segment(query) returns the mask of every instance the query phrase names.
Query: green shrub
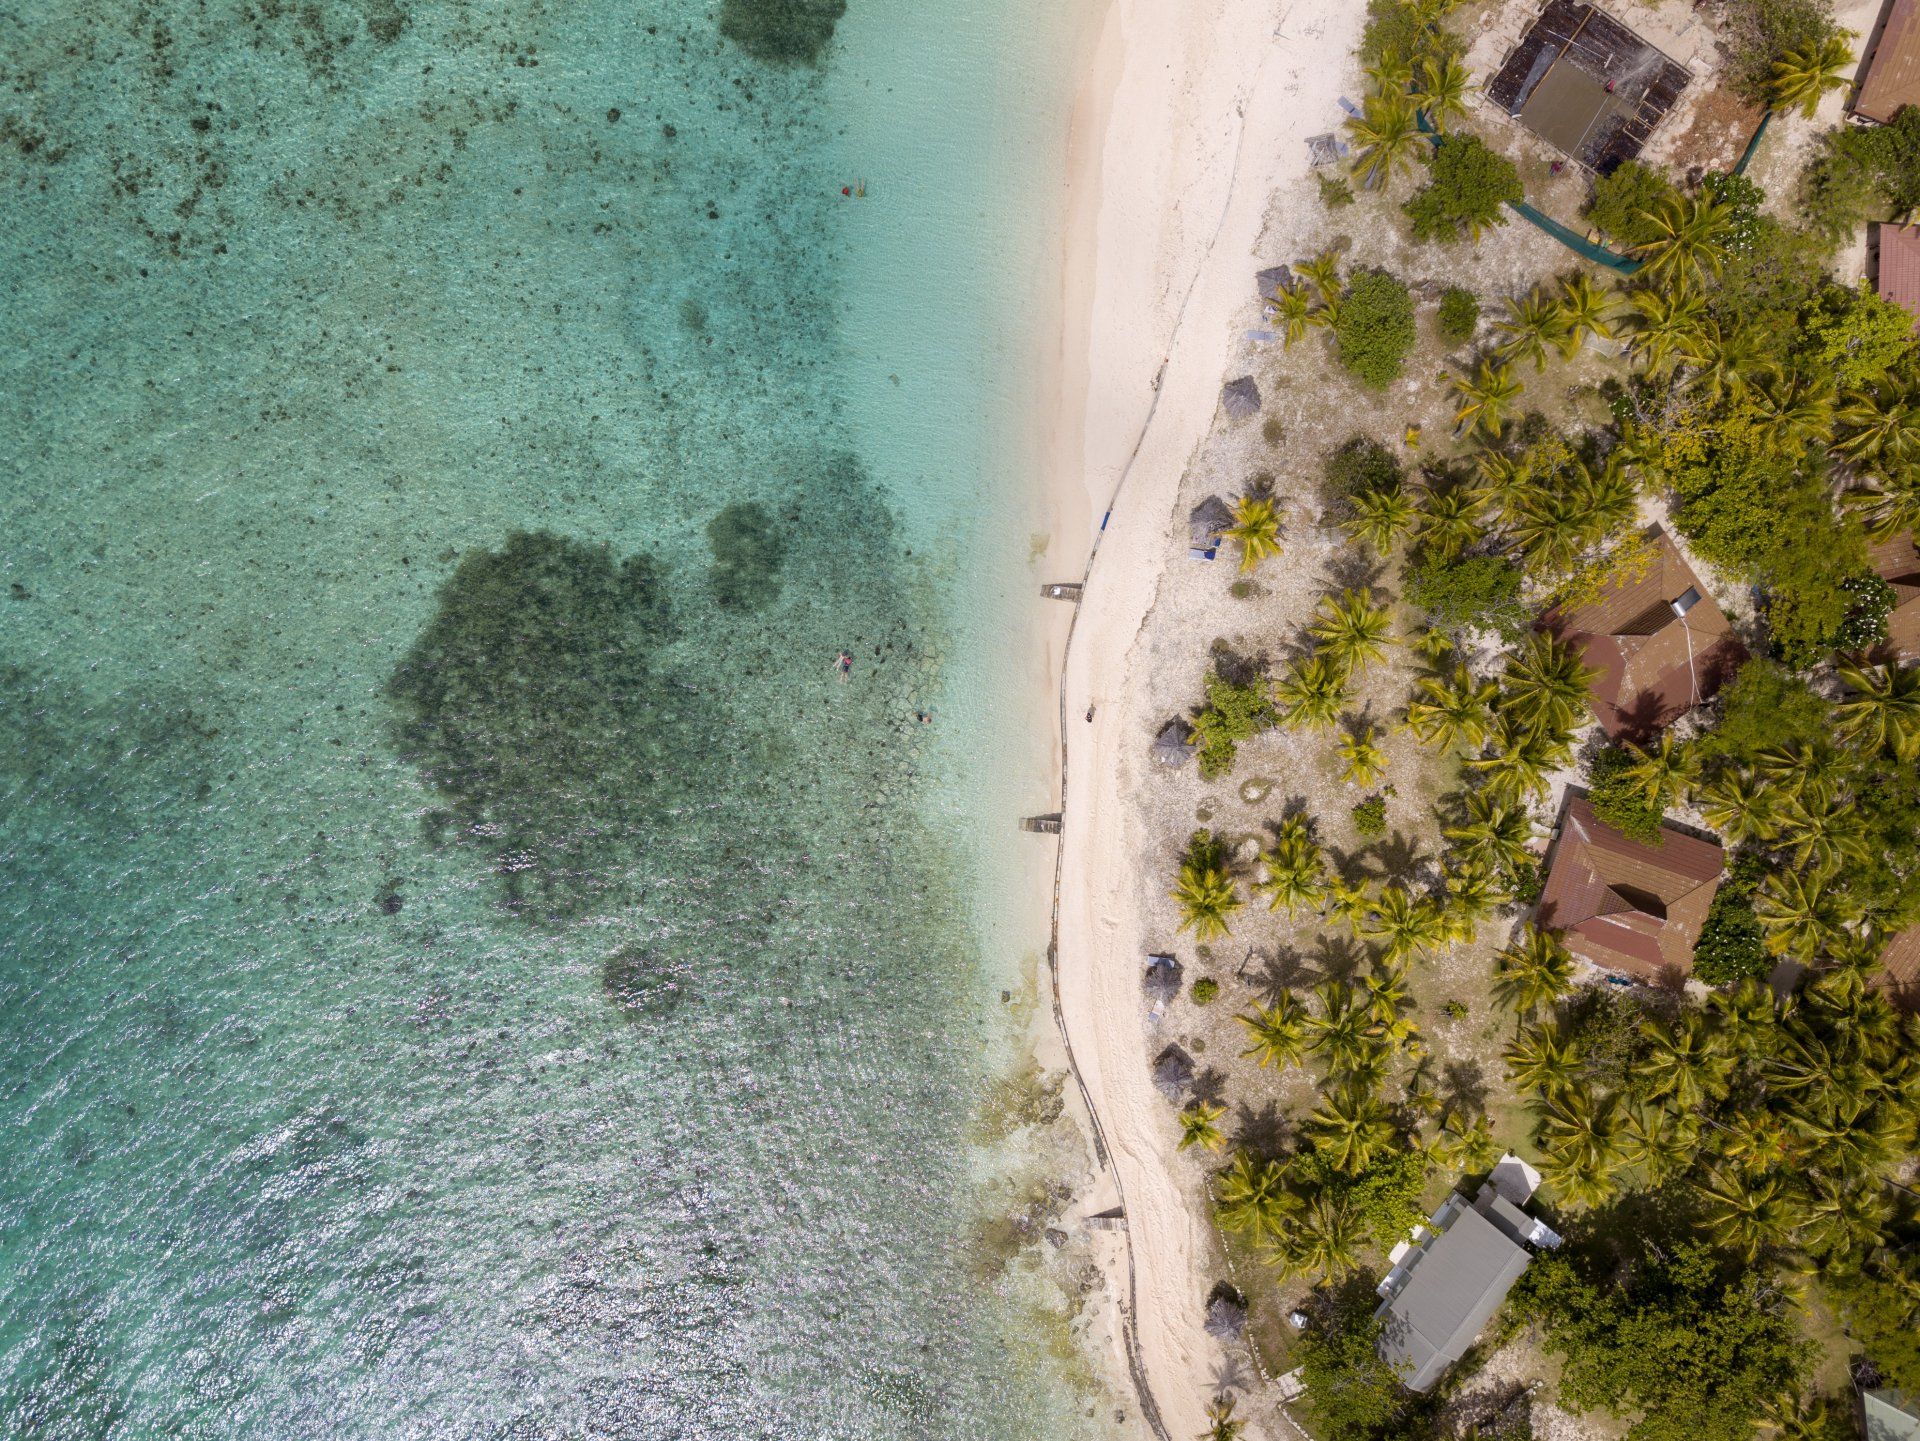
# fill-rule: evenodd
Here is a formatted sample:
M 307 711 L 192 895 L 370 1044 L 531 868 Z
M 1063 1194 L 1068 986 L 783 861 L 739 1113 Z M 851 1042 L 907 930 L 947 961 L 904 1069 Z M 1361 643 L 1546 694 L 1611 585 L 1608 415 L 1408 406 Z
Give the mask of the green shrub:
M 1832 731 L 1831 705 L 1778 664 L 1760 658 L 1747 661 L 1718 695 L 1719 720 L 1696 741 L 1702 758 L 1746 765 L 1765 749 L 1821 744 Z
M 1220 989 L 1219 983 L 1211 977 L 1200 977 L 1193 982 L 1191 989 L 1191 998 L 1196 1005 L 1207 1006 L 1217 999 Z
M 1452 345 L 1462 344 L 1472 339 L 1477 330 L 1481 309 L 1477 297 L 1469 290 L 1456 286 L 1446 288 L 1441 298 L 1437 314 L 1437 329 L 1442 340 Z
M 1355 196 L 1350 184 L 1344 175 L 1320 171 L 1315 173 L 1322 205 L 1329 210 L 1335 210 L 1354 203 Z
M 1382 271 L 1363 272 L 1352 279 L 1340 304 L 1334 328 L 1341 363 L 1366 387 L 1383 389 L 1401 376 L 1405 357 L 1415 342 L 1414 305 L 1407 287 L 1395 277 Z
M 1464 1002 L 1457 999 L 1450 999 L 1444 1002 L 1441 1009 L 1444 1015 L 1453 1020 L 1464 1020 L 1469 1014 L 1469 1006 Z
M 1752 854 L 1737 855 L 1714 897 L 1693 954 L 1693 974 L 1705 984 L 1717 986 L 1735 983 L 1743 978 L 1765 976 L 1772 968 L 1774 959 L 1768 952 L 1750 900 L 1765 870 Z
M 1920 1392 L 1920 1299 L 1920 1256 L 1881 1255 L 1870 1267 L 1859 1271 L 1825 1270 L 1821 1280 L 1847 1333 L 1871 1359 L 1886 1385 Z
M 1329 493 L 1332 497 L 1341 498 L 1377 491 L 1397 492 L 1401 487 L 1404 473 L 1399 461 L 1390 450 L 1369 437 L 1355 437 L 1329 456 L 1324 467 Z
M 1611 175 L 1596 179 L 1587 212 L 1590 222 L 1617 245 L 1630 246 L 1649 242 L 1656 234 L 1645 217 L 1667 199 L 1679 195 L 1676 188 L 1659 170 L 1628 160 Z
M 1429 558 L 1422 561 L 1407 574 L 1406 601 L 1426 612 L 1430 627 L 1437 629 L 1477 628 L 1495 631 L 1511 642 L 1526 632 L 1532 617 L 1520 597 L 1522 578 L 1518 565 L 1498 556 L 1470 556 L 1444 562 Z
M 1375 837 L 1385 834 L 1387 827 L 1385 797 L 1376 795 L 1353 806 L 1350 811 L 1356 830 L 1362 837 Z
M 1768 103 L 1772 64 L 1788 51 L 1807 51 L 1817 46 L 1837 28 L 1830 0 L 1730 0 L 1721 7 L 1727 40 L 1728 75 L 1737 94 L 1761 107 Z
M 1853 598 L 1852 607 L 1841 627 L 1835 649 L 1845 651 L 1869 649 L 1887 638 L 1887 620 L 1897 603 L 1898 597 L 1892 586 L 1871 572 L 1840 581 L 1841 588 Z
M 1230 772 L 1237 754 L 1237 744 L 1272 726 L 1274 714 L 1266 686 L 1256 678 L 1240 685 L 1216 673 L 1205 678 L 1206 701 L 1193 720 L 1200 774 L 1206 779 L 1218 779 Z
M 1802 372 L 1830 379 L 1841 388 L 1865 386 L 1881 378 L 1915 347 L 1914 318 L 1907 311 L 1868 290 L 1863 280 L 1858 288 L 1829 285 L 1801 320 L 1801 331 L 1789 354 Z
M 1405 204 L 1416 240 L 1451 243 L 1468 234 L 1477 243 L 1484 228 L 1506 224 L 1506 204 L 1523 200 L 1524 191 L 1513 163 L 1474 136 L 1449 136 L 1434 148 L 1429 159 L 1431 182 Z
M 1905 107 L 1884 126 L 1844 127 L 1823 136 L 1824 150 L 1808 169 L 1802 193 L 1803 209 L 1813 226 L 1832 237 L 1844 237 L 1870 215 L 1902 215 L 1920 205 L 1920 108 Z
M 1305 1391 L 1298 1405 L 1316 1435 L 1326 1441 L 1376 1441 L 1380 1438 L 1410 1435 L 1398 1425 L 1415 1400 L 1377 1349 L 1383 1324 L 1372 1316 L 1368 1293 L 1357 1293 L 1331 1320 L 1310 1326 L 1301 1336 L 1295 1353 Z
M 1589 782 L 1589 800 L 1597 818 L 1632 839 L 1651 844 L 1659 843 L 1663 813 L 1659 806 L 1648 801 L 1624 773 L 1634 762 L 1630 754 L 1618 747 L 1610 747 L 1596 755 L 1591 768 Z

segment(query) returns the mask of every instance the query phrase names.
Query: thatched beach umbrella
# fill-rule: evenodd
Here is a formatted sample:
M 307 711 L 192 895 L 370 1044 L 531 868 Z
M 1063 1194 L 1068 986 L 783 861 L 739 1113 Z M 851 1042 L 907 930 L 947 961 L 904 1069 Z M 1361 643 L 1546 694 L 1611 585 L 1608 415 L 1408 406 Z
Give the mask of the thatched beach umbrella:
M 1209 496 L 1190 512 L 1189 520 L 1190 558 L 1213 560 L 1223 534 L 1234 524 L 1231 509 L 1217 496 Z
M 1244 1335 L 1248 1309 L 1244 1298 L 1239 1291 L 1228 1283 L 1222 1282 L 1213 1289 L 1205 1312 L 1204 1329 L 1211 1335 L 1225 1342 L 1237 1341 Z
M 1170 1101 L 1178 1104 L 1193 1081 L 1195 1069 L 1191 1056 L 1176 1044 L 1169 1044 L 1155 1060 L 1152 1069 L 1152 1077 L 1155 1088 Z
M 1158 734 L 1151 750 L 1152 757 L 1157 763 L 1172 768 L 1184 766 L 1192 757 L 1196 749 L 1193 730 L 1185 720 L 1175 718 L 1167 723 Z
M 1221 402 L 1228 415 L 1235 419 L 1244 419 L 1258 412 L 1261 407 L 1261 397 L 1255 380 L 1250 375 L 1240 377 L 1228 382 L 1223 386 Z

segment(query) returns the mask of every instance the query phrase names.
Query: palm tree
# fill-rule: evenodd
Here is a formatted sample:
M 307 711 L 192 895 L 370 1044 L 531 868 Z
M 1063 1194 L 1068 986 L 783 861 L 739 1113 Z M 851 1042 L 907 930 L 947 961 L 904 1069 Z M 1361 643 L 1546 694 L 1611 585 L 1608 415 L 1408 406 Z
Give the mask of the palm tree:
M 1775 1175 L 1744 1177 L 1715 1171 L 1697 1185 L 1705 1205 L 1703 1221 L 1712 1238 L 1752 1261 L 1761 1250 L 1782 1240 L 1792 1222 L 1790 1199 L 1781 1180 Z
M 1330 982 L 1317 988 L 1315 993 L 1321 1005 L 1321 1015 L 1307 1017 L 1305 1023 L 1313 1033 L 1310 1047 L 1315 1053 L 1326 1055 L 1331 1071 L 1348 1072 L 1364 1069 L 1367 1061 L 1379 1050 L 1384 1038 L 1384 1029 L 1375 1018 L 1371 1005 L 1362 1001 L 1352 987 Z
M 1397 541 L 1414 523 L 1416 511 L 1412 502 L 1400 488 L 1364 490 L 1348 499 L 1349 517 L 1341 525 L 1354 538 L 1365 540 L 1382 556 L 1389 554 Z
M 1422 508 L 1419 537 L 1422 549 L 1438 560 L 1450 561 L 1481 536 L 1482 530 L 1480 515 L 1481 503 L 1476 493 L 1465 486 L 1453 485 L 1437 491 L 1429 490 Z
M 1202 1436 L 1201 1441 L 1240 1441 L 1244 1427 L 1242 1423 L 1234 1419 L 1235 1400 L 1231 1395 L 1223 1394 L 1209 1401 L 1206 1410 L 1209 1426 Z
M 1391 617 L 1387 606 L 1375 604 L 1363 593 L 1347 588 L 1337 599 L 1330 595 L 1324 597 L 1309 629 L 1325 653 L 1349 673 L 1370 663 L 1383 660 L 1389 640 Z
M 1488 754 L 1467 760 L 1467 766 L 1481 775 L 1490 798 L 1504 805 L 1516 804 L 1523 795 L 1542 796 L 1547 795 L 1549 774 L 1567 760 L 1569 750 L 1564 742 L 1550 734 L 1512 733 L 1503 729 Z
M 1326 886 L 1326 913 L 1346 926 L 1351 934 L 1359 935 L 1372 908 L 1371 894 L 1365 881 L 1351 886 L 1335 875 Z
M 1509 337 L 1498 347 L 1502 360 L 1510 363 L 1524 359 L 1531 359 L 1537 372 L 1545 370 L 1549 349 L 1557 349 L 1564 343 L 1563 314 L 1557 302 L 1537 290 L 1523 297 L 1509 300 L 1507 317 L 1495 322 L 1495 328 Z
M 1790 852 L 1796 865 L 1805 870 L 1826 874 L 1838 869 L 1845 861 L 1864 862 L 1869 858 L 1865 822 L 1856 806 L 1836 800 L 1827 784 L 1810 785 L 1786 796 L 1779 806 L 1780 841 Z
M 1730 989 L 1715 991 L 1708 996 L 1708 1004 L 1717 1013 L 1723 1046 L 1737 1057 L 1752 1059 L 1771 1051 L 1778 1038 L 1778 1020 L 1775 997 L 1770 987 L 1755 977 L 1747 977 Z
M 1478 860 L 1451 858 L 1442 870 L 1445 887 L 1442 915 L 1448 927 L 1450 939 L 1462 943 L 1472 942 L 1480 923 L 1490 918 L 1510 896 L 1500 879 L 1486 863 Z
M 1652 1042 L 1650 1052 L 1638 1070 L 1650 1100 L 1670 1099 L 1674 1105 L 1688 1112 L 1699 1108 L 1706 1100 L 1724 1098 L 1735 1059 L 1721 1047 L 1705 1016 L 1696 1010 L 1683 1013 L 1670 1030 L 1650 1019 L 1642 1024 L 1643 1034 Z
M 1273 847 L 1261 856 L 1267 877 L 1256 886 L 1267 894 L 1270 910 L 1284 909 L 1290 918 L 1299 909 L 1311 909 L 1319 905 L 1325 893 L 1326 863 L 1319 846 L 1312 838 L 1303 819 L 1296 815 L 1283 822 Z
M 1770 1171 L 1786 1164 L 1791 1151 L 1791 1140 L 1783 1123 L 1770 1111 L 1762 1109 L 1738 1109 L 1727 1115 L 1713 1135 L 1714 1148 L 1720 1157 L 1750 1172 Z
M 1313 288 L 1314 293 L 1319 297 L 1325 313 L 1333 313 L 1343 293 L 1340 271 L 1340 257 L 1337 250 L 1329 249 L 1321 252 L 1308 261 L 1299 262 L 1294 268 L 1301 279 Z
M 1511 366 L 1483 356 L 1470 376 L 1449 373 L 1447 380 L 1458 402 L 1455 418 L 1456 434 L 1466 435 L 1481 433 L 1498 440 L 1512 404 L 1524 388 L 1513 376 Z
M 1403 58 L 1397 49 L 1389 48 L 1382 51 L 1370 66 L 1364 70 L 1374 90 L 1386 94 L 1403 94 L 1413 85 L 1415 72 L 1413 63 L 1408 58 Z
M 1619 1187 L 1615 1175 L 1617 1164 L 1603 1164 L 1576 1153 L 1551 1152 L 1543 1158 L 1540 1168 L 1542 1179 L 1565 1207 L 1575 1210 L 1603 1205 L 1617 1194 Z
M 1635 291 L 1629 298 L 1637 322 L 1627 341 L 1629 355 L 1643 364 L 1649 376 L 1658 377 L 1667 374 L 1677 362 L 1692 362 L 1700 359 L 1705 310 L 1704 300 L 1695 291 L 1683 288 L 1674 290 L 1650 289 Z
M 1920 450 L 1920 395 L 1906 378 L 1889 373 L 1875 390 L 1849 389 L 1834 416 L 1840 433 L 1834 449 L 1851 462 L 1876 461 L 1883 464 L 1912 460 Z
M 1183 1150 L 1196 1144 L 1217 1151 L 1225 1145 L 1225 1135 L 1219 1130 L 1217 1122 L 1225 1113 L 1225 1108 L 1218 1104 L 1202 1100 L 1193 1103 L 1181 1112 L 1179 1118 L 1183 1132 L 1177 1148 Z
M 1240 571 L 1244 574 L 1252 571 L 1264 560 L 1280 553 L 1281 512 L 1276 502 L 1268 496 L 1244 495 L 1236 502 L 1233 512 L 1233 524 L 1224 533 L 1224 537 L 1237 543 L 1241 551 Z
M 1557 1095 L 1572 1087 L 1581 1073 L 1583 1049 L 1577 1037 L 1557 1025 L 1526 1027 L 1504 1050 L 1503 1057 L 1510 1077 L 1521 1090 L 1535 1091 L 1547 1096 Z
M 1333 724 L 1346 704 L 1349 694 L 1349 670 L 1332 655 L 1317 653 L 1295 659 L 1275 685 L 1275 694 L 1288 725 L 1304 724 L 1318 728 Z
M 1772 339 L 1751 326 L 1736 324 L 1727 329 L 1711 318 L 1702 323 L 1699 343 L 1693 362 L 1697 368 L 1692 383 L 1694 389 L 1716 403 L 1726 396 L 1740 397 L 1748 392 L 1751 380 L 1777 371 Z
M 1283 345 L 1288 348 L 1297 341 L 1304 339 L 1307 332 L 1325 312 L 1315 308 L 1311 297 L 1304 286 L 1278 288 L 1273 298 L 1274 316 L 1283 326 Z
M 1848 82 L 1844 73 L 1854 57 L 1845 32 L 1830 32 L 1816 45 L 1786 52 L 1774 61 L 1767 89 L 1769 103 L 1773 108 L 1785 110 L 1798 108 L 1805 119 L 1812 119 L 1822 98 L 1828 91 L 1844 87 Z
M 1497 709 L 1532 734 L 1557 734 L 1570 728 L 1587 700 L 1589 687 L 1598 672 L 1584 666 L 1578 653 L 1549 631 L 1531 632 L 1519 652 L 1510 658 L 1505 670 L 1505 683 Z
M 1358 150 L 1351 170 L 1368 189 L 1392 178 L 1395 173 L 1412 169 L 1418 162 L 1418 156 L 1427 143 L 1419 129 L 1414 104 L 1403 94 L 1373 94 L 1364 99 L 1361 115 L 1349 118 L 1344 125 Z
M 1323 1094 L 1320 1105 L 1308 1116 L 1305 1126 L 1314 1146 L 1336 1170 L 1348 1175 L 1360 1175 L 1399 1138 L 1386 1104 L 1376 1094 L 1350 1083 Z
M 1527 922 L 1516 933 L 1512 941 L 1497 954 L 1493 994 L 1497 1002 L 1515 1011 L 1517 1018 L 1529 1018 L 1542 1007 L 1550 1007 L 1573 988 L 1574 960 L 1557 932 Z
M 1639 1167 L 1651 1183 L 1657 1186 L 1690 1167 L 1699 1148 L 1700 1123 L 1693 1117 L 1677 1117 L 1664 1107 L 1643 1105 L 1627 1111 L 1621 1122 L 1622 1156 L 1627 1163 Z
M 1577 1084 L 1547 1092 L 1539 1105 L 1541 1116 L 1539 1132 L 1541 1144 L 1550 1153 L 1556 1153 L 1572 1164 L 1608 1174 L 1622 1163 L 1619 1110 L 1616 1095 L 1597 1097 Z
M 1900 761 L 1911 762 L 1920 756 L 1920 667 L 1845 665 L 1838 674 L 1852 694 L 1834 710 L 1843 735 L 1851 741 L 1866 741 L 1876 750 L 1884 750 Z
M 1435 1159 L 1446 1169 L 1469 1172 L 1490 1170 L 1504 1150 L 1494 1138 L 1490 1121 L 1485 1115 L 1476 1116 L 1470 1123 L 1456 1115 L 1448 1118 L 1434 1139 L 1432 1150 Z
M 1230 929 L 1230 918 L 1245 903 L 1226 865 L 1225 849 L 1207 830 L 1194 832 L 1182 862 L 1172 894 L 1181 912 L 1180 930 L 1193 929 L 1200 940 L 1205 941 L 1226 935 Z
M 1492 704 L 1499 694 L 1496 682 L 1475 679 L 1465 665 L 1456 665 L 1450 677 L 1424 676 L 1415 683 L 1416 698 L 1407 705 L 1407 726 L 1422 744 L 1435 746 L 1444 752 L 1463 745 L 1477 747 L 1485 743 Z
M 1831 1264 L 1841 1265 L 1878 1247 L 1893 1216 L 1892 1202 L 1879 1186 L 1861 1186 L 1847 1178 L 1816 1173 L 1803 1178 L 1792 1208 L 1799 1218 L 1800 1228 L 1796 1239 L 1801 1248 Z
M 1299 1198 L 1286 1188 L 1286 1168 L 1277 1162 L 1261 1159 L 1244 1150 L 1237 1153 L 1232 1164 L 1217 1177 L 1214 1188 L 1218 1222 L 1225 1232 L 1278 1235 L 1289 1217 L 1299 1208 Z
M 1845 503 L 1864 517 L 1869 534 L 1877 541 L 1885 541 L 1901 534 L 1920 533 L 1920 471 L 1907 467 L 1894 475 L 1877 474 L 1866 477 L 1862 486 L 1848 493 Z
M 1348 1193 L 1325 1188 L 1316 1193 L 1299 1216 L 1290 1222 L 1284 1246 L 1280 1249 L 1276 1260 L 1285 1276 L 1314 1275 L 1329 1283 L 1354 1269 L 1367 1227 Z
M 1770 951 L 1805 961 L 1811 960 L 1859 916 L 1858 908 L 1849 895 L 1831 885 L 1826 874 L 1788 869 L 1771 873 L 1753 895 L 1752 905 Z
M 1784 451 L 1798 450 L 1815 443 L 1825 444 L 1831 440 L 1837 396 L 1831 377 L 1788 377 L 1774 376 L 1751 392 L 1758 416 L 1777 445 Z
M 1736 844 L 1768 840 L 1778 832 L 1777 809 L 1773 789 L 1747 768 L 1727 768 L 1701 785 L 1697 798 L 1703 818 L 1726 839 Z
M 1391 963 L 1413 955 L 1429 952 L 1445 940 L 1447 929 L 1442 913 L 1426 897 L 1415 897 L 1397 883 L 1382 888 L 1365 928 L 1367 937 L 1384 941 L 1384 957 Z
M 1718 276 L 1726 253 L 1725 242 L 1732 225 L 1732 207 L 1703 193 L 1685 198 L 1670 196 L 1642 215 L 1654 237 L 1634 248 L 1643 262 L 1640 275 L 1648 280 L 1663 279 L 1682 286 L 1701 280 L 1708 273 Z
M 1699 756 L 1683 742 L 1677 744 L 1670 732 L 1662 735 L 1658 748 L 1648 751 L 1627 742 L 1625 749 L 1633 760 L 1622 773 L 1648 805 L 1663 809 L 1686 799 L 1700 770 Z
M 1270 1066 L 1281 1069 L 1303 1063 L 1307 1048 L 1308 1013 L 1290 993 L 1282 992 L 1272 1006 L 1255 1008 L 1251 1013 L 1237 1017 L 1249 1032 L 1253 1043 L 1240 1054 L 1254 1056 L 1258 1065 L 1263 1068 Z
M 1560 347 L 1564 358 L 1571 359 L 1579 350 L 1586 337 L 1591 335 L 1606 339 L 1613 335 L 1608 316 L 1615 305 L 1614 295 L 1595 286 L 1586 271 L 1579 271 L 1562 281 L 1561 294 L 1558 302 Z
M 1421 61 L 1418 91 L 1419 105 L 1436 131 L 1444 133 L 1450 124 L 1466 114 L 1466 94 L 1471 82 L 1470 72 L 1457 56 L 1447 55 L 1442 57 L 1426 57 Z
M 1339 752 L 1345 763 L 1342 779 L 1359 785 L 1364 788 L 1370 788 L 1385 774 L 1387 763 L 1385 753 L 1379 745 L 1375 728 L 1369 726 L 1364 731 L 1347 733 L 1340 738 Z
M 1530 860 L 1533 823 L 1525 808 L 1481 789 L 1467 792 L 1465 802 L 1468 824 L 1444 831 L 1445 836 L 1456 843 L 1456 853 L 1469 859 L 1478 859 L 1504 870 L 1516 870 Z

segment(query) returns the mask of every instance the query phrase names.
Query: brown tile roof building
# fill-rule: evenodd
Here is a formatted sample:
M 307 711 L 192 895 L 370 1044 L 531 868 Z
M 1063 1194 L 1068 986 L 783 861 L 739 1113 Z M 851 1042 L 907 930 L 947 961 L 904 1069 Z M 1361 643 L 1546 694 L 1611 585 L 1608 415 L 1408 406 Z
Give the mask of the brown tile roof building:
M 1881 298 L 1901 307 L 1916 319 L 1916 328 L 1920 328 L 1920 227 L 1900 226 L 1884 223 L 1876 225 L 1877 247 L 1877 292 Z
M 1594 965 L 1652 983 L 1669 983 L 1690 973 L 1693 951 L 1725 865 L 1721 846 L 1664 825 L 1659 845 L 1641 843 L 1598 821 L 1586 796 L 1571 794 L 1564 809 L 1538 911 L 1539 925 L 1561 931 L 1568 948 Z
M 1910 1011 L 1920 1012 L 1920 925 L 1915 925 L 1895 935 L 1888 943 L 1882 955 L 1882 968 L 1875 980 L 1886 992 L 1890 1001 L 1897 1007 Z
M 1896 604 L 1887 619 L 1889 647 L 1902 659 L 1920 659 L 1920 554 L 1912 534 L 1903 534 L 1869 547 L 1869 562 L 1876 573 L 1893 588 Z
M 1884 124 L 1903 106 L 1920 102 L 1920 0 L 1892 0 L 1870 57 L 1851 113 Z
M 1666 532 L 1656 526 L 1649 533 L 1654 543 L 1653 560 L 1642 575 L 1614 583 L 1596 600 L 1570 612 L 1549 614 L 1544 623 L 1581 651 L 1586 665 L 1599 673 L 1592 685 L 1591 707 L 1611 737 L 1641 740 L 1655 734 L 1694 706 L 1710 698 L 1747 657 L 1723 612 L 1702 587 Z

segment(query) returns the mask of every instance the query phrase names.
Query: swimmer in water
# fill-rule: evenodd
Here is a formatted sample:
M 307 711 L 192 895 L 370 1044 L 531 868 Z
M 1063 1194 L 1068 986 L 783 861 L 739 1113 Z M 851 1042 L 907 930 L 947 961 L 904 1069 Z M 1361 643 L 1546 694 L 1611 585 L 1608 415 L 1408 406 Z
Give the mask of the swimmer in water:
M 836 666 L 840 674 L 840 678 L 844 681 L 850 673 L 853 662 L 851 653 L 843 649 L 838 654 L 836 661 Z

